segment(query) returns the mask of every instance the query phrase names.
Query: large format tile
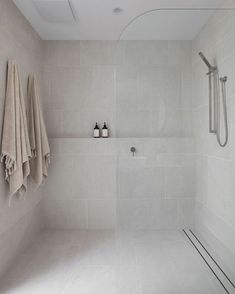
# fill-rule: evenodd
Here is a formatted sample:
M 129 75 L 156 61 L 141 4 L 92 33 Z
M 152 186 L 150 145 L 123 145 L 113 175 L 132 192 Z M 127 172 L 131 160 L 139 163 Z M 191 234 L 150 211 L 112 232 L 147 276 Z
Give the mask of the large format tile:
M 48 67 L 64 67 L 68 68 L 70 67 L 75 68 L 80 66 L 80 42 L 78 41 L 70 41 L 66 40 L 68 41 L 55 41 L 45 42 L 44 45 L 44 65 Z
M 46 215 L 45 220 L 51 220 L 50 213 L 59 216 L 60 210 L 67 209 L 77 201 L 84 204 L 80 206 L 88 208 L 82 211 L 81 224 L 75 212 L 70 214 L 71 228 L 77 223 L 78 227 L 84 227 L 84 214 L 86 210 L 89 228 L 106 229 L 114 228 L 117 224 L 119 228 L 145 229 L 174 228 L 182 226 L 190 227 L 191 221 L 191 205 L 193 201 L 183 201 L 183 198 L 193 199 L 194 193 L 194 158 L 191 139 L 169 138 L 150 139 L 146 138 L 104 139 L 55 138 L 50 140 L 52 151 L 52 158 L 50 170 L 50 179 L 42 186 L 41 194 L 45 195 L 45 200 L 49 205 L 44 211 Z M 130 151 L 131 146 L 136 146 L 136 156 L 133 157 Z M 65 217 L 57 221 L 61 228 L 63 220 L 67 222 Z M 56 206 L 52 207 L 55 199 Z M 75 216 L 74 223 L 71 216 Z
M 234 201 L 234 182 L 233 177 L 235 169 L 234 162 L 234 98 L 235 89 L 233 81 L 235 72 L 234 71 L 235 58 L 233 50 L 234 42 L 234 11 L 230 10 L 222 10 L 215 13 L 203 28 L 193 42 L 192 51 L 192 57 L 193 91 L 194 133 L 196 141 L 196 151 L 197 155 L 196 160 L 196 213 L 195 221 L 199 232 L 206 238 L 210 239 L 210 231 L 214 234 L 216 239 L 232 251 L 226 259 L 226 263 L 231 264 L 234 253 L 233 239 L 230 230 L 234 230 L 235 226 Z M 226 84 L 226 99 L 228 115 L 229 142 L 223 149 L 219 145 L 215 135 L 209 133 L 208 127 L 209 121 L 208 78 L 205 76 L 206 72 L 206 67 L 198 57 L 199 50 L 203 52 L 210 62 L 218 67 L 220 77 L 227 76 L 228 80 Z M 222 107 L 221 106 L 220 127 L 220 134 L 223 141 L 224 139 L 224 120 Z M 227 5 L 233 7 L 233 1 L 224 1 L 223 6 Z M 222 95 L 220 86 L 220 100 L 222 104 Z M 220 248 L 219 251 L 224 252 Z
M 44 223 L 47 228 L 56 229 L 88 229 L 88 205 L 86 200 L 80 199 L 73 199 L 67 200 L 57 199 L 59 200 L 53 199 L 45 199 L 42 206 L 42 212 L 44 220 Z
M 119 198 L 137 198 L 162 197 L 163 193 L 163 180 L 164 178 L 163 169 L 159 168 L 127 168 L 123 169 L 119 169 Z
M 0 293 L 12 294 L 19 293 L 45 293 L 62 294 L 73 293 L 90 294 L 97 293 L 132 294 L 159 293 L 163 294 L 196 293 L 211 293 L 220 294 L 223 290 L 193 247 L 183 235 L 176 231 L 153 231 L 129 232 L 79 231 L 44 231 L 35 241 L 32 247 L 19 257 L 1 282 Z
M 115 229 L 116 227 L 116 203 L 115 199 L 112 199 L 108 198 L 110 199 L 105 199 L 89 200 L 88 203 L 88 228 L 92 230 L 93 229 Z

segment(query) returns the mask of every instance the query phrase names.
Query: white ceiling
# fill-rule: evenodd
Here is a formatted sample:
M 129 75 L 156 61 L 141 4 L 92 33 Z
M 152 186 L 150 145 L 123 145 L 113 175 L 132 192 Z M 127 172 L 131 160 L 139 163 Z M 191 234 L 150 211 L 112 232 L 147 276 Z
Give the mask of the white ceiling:
M 135 21 L 121 34 L 126 25 L 137 16 L 149 10 L 155 9 L 172 8 L 214 8 L 218 7 L 222 0 L 14 0 L 15 3 L 44 41 L 45 40 L 116 40 L 120 37 L 126 39 L 173 39 L 193 39 L 210 16 L 213 11 L 167 11 L 161 10 L 147 14 L 139 18 Z M 116 7 L 122 7 L 123 13 L 115 16 L 112 11 Z

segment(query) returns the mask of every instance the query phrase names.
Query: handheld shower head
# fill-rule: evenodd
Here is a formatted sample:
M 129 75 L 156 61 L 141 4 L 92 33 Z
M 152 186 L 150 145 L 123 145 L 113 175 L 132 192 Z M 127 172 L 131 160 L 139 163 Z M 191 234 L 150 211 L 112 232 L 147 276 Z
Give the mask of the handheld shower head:
M 225 147 L 228 141 L 228 123 L 227 114 L 226 95 L 226 91 L 225 84 L 227 80 L 227 76 L 220 78 L 217 66 L 212 66 L 201 51 L 199 55 L 203 61 L 207 66 L 209 70 L 207 74 L 209 79 L 209 132 L 215 134 L 219 145 L 222 147 Z M 220 125 L 220 105 L 222 104 L 223 114 L 224 118 L 225 136 L 224 142 L 221 140 Z M 220 94 L 220 81 L 221 83 L 222 99 Z M 221 104 L 221 99 L 223 100 Z
M 216 67 L 211 65 L 202 52 L 199 52 L 199 55 L 203 61 L 207 66 L 210 72 L 216 70 Z

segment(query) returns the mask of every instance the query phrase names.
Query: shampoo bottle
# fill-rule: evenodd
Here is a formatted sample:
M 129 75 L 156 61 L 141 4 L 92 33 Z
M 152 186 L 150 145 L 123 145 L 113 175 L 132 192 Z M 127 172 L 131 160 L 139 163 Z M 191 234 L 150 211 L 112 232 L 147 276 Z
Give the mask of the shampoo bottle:
M 94 128 L 94 135 L 93 133 L 94 138 L 99 138 L 100 136 L 100 131 L 97 121 L 96 124 Z
M 102 137 L 104 138 L 108 138 L 109 136 L 108 128 L 107 127 L 106 122 L 104 122 L 104 125 L 102 129 Z

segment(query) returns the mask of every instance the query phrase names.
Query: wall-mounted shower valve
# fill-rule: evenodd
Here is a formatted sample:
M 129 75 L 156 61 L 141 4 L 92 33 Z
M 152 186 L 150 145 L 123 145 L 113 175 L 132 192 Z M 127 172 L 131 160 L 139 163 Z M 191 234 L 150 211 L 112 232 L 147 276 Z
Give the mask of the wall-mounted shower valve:
M 130 150 L 131 151 L 133 156 L 135 156 L 136 150 L 136 148 L 135 147 L 131 147 Z

